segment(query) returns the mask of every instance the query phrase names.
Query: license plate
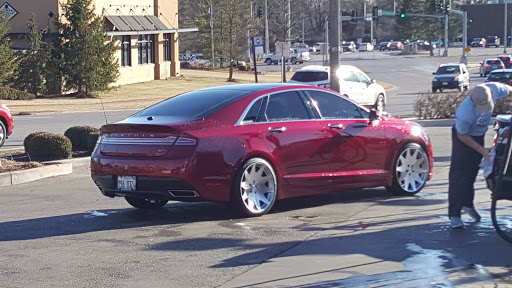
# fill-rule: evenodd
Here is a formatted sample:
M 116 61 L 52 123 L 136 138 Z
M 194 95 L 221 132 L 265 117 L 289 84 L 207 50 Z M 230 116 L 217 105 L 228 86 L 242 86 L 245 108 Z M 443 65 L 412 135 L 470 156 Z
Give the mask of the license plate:
M 442 82 L 442 85 L 448 85 L 448 82 Z
M 135 191 L 136 189 L 136 176 L 123 176 L 119 175 L 117 179 L 117 188 L 118 190 L 129 191 Z

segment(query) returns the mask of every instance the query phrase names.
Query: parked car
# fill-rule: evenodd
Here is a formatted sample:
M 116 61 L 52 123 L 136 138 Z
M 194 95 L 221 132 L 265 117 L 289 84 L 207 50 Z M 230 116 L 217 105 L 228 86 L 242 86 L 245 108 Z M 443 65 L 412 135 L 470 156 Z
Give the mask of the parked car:
M 480 77 L 484 77 L 488 75 L 491 71 L 498 69 L 504 69 L 505 67 L 504 63 L 498 58 L 489 58 L 484 60 L 481 64 L 480 69 Z
M 342 52 L 355 52 L 356 50 L 356 44 L 352 41 L 348 41 L 346 42 L 344 41 L 341 46 L 342 50 Z
M 13 118 L 8 107 L 4 104 L 0 104 L 0 147 L 4 144 L 7 138 L 12 134 L 14 127 Z
M 402 42 L 398 41 L 393 41 L 391 42 L 390 42 L 388 46 L 388 50 L 399 50 L 404 49 L 404 44 Z
M 498 69 L 500 70 L 495 70 L 490 72 L 488 76 L 484 82 L 500 82 L 508 85 L 512 85 L 512 69 Z
M 469 88 L 470 75 L 465 64 L 459 63 L 455 64 L 442 64 L 438 67 L 437 71 L 433 73 L 432 86 L 432 92 L 436 92 L 438 89 L 441 93 L 445 89 L 459 89 L 459 91 Z
M 486 42 L 487 42 L 485 38 L 474 38 L 472 42 L 471 43 L 471 47 L 484 47 L 486 46 Z
M 498 47 L 500 46 L 500 38 L 497 36 L 487 36 L 486 38 L 486 42 L 485 47 L 487 48 L 491 46 Z
M 381 51 L 389 50 L 389 43 L 391 42 L 380 42 L 378 46 L 378 50 Z
M 507 68 L 512 68 L 512 56 L 510 55 L 500 55 L 496 58 L 499 58 L 503 63 L 506 69 Z
M 309 47 L 307 44 L 303 43 L 293 43 L 291 46 L 295 53 L 304 52 L 309 52 L 313 53 L 316 52 L 316 48 L 314 47 Z
M 290 53 L 290 57 L 285 59 L 285 62 L 291 61 L 292 64 L 296 64 L 299 63 L 301 64 L 305 62 L 303 61 L 309 61 L 310 59 L 309 52 L 305 51 L 306 52 L 300 52 L 296 53 L 291 50 Z M 281 62 L 281 58 L 280 56 L 276 56 L 275 53 L 273 53 L 265 55 L 264 59 L 264 63 L 268 64 L 266 65 L 276 64 L 276 65 Z
M 444 44 L 442 40 L 435 40 L 431 41 L 431 43 L 433 46 L 433 48 L 444 47 Z
M 155 209 L 163 207 L 169 200 L 231 202 L 233 207 L 248 216 L 260 216 L 269 212 L 277 200 L 293 197 L 381 186 L 398 195 L 413 195 L 420 192 L 433 173 L 433 148 L 425 130 L 413 121 L 383 116 L 378 112 L 368 110 L 336 92 L 319 87 L 281 83 L 261 83 L 213 87 L 185 93 L 168 99 L 143 110 L 119 122 L 102 126 L 99 139 L 91 157 L 91 178 L 106 197 L 124 197 L 129 204 L 139 209 Z
M 362 71 L 356 67 L 351 65 L 340 65 L 337 71 L 337 74 L 340 82 L 340 93 L 354 101 L 369 108 L 374 108 L 380 111 L 384 111 L 387 98 L 385 90 L 381 85 L 377 84 L 375 80 L 371 79 Z M 291 83 L 298 83 L 330 88 L 330 71 L 329 67 L 317 65 L 308 65 L 295 72 L 295 73 L 288 82 Z
M 369 52 L 374 50 L 374 46 L 370 43 L 361 43 L 358 48 L 359 51 L 362 52 Z
M 321 53 L 322 46 L 325 46 L 325 43 L 321 42 L 317 42 L 319 43 L 315 43 L 313 47 L 315 48 L 315 52 Z

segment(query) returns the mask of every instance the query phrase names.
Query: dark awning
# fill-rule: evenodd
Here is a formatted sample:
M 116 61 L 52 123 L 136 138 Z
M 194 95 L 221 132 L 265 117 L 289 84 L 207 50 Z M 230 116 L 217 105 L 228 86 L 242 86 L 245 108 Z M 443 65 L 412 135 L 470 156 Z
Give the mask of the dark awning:
M 144 16 L 106 16 L 106 18 L 114 27 L 114 31 L 144 31 L 165 30 L 169 28 L 164 25 L 158 17 L 154 15 L 148 15 Z

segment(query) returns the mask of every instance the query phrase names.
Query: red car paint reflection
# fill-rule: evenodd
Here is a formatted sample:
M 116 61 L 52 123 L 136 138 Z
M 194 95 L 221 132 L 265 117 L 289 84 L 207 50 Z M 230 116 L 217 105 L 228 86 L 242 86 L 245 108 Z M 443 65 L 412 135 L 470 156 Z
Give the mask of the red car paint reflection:
M 6 139 L 12 134 L 14 126 L 13 119 L 11 114 L 8 108 L 5 104 L 0 104 L 0 147 L 4 144 Z
M 269 84 L 246 84 L 208 88 L 175 96 L 139 112 L 118 123 L 105 125 L 101 129 L 101 136 L 91 158 L 92 178 L 106 197 L 125 197 L 129 204 L 142 209 L 160 208 L 170 200 L 232 202 L 234 207 L 247 216 L 257 216 L 268 213 L 277 199 L 362 188 L 384 186 L 396 194 L 417 194 L 432 175 L 433 165 L 432 146 L 423 128 L 414 122 L 379 115 L 330 90 L 318 87 L 273 83 Z M 123 187 L 125 179 L 136 182 L 135 188 Z

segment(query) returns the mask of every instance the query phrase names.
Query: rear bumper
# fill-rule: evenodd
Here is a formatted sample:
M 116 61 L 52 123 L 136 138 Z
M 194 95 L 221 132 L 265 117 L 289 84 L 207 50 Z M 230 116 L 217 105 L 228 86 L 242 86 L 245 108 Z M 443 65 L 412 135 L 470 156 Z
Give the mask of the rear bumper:
M 191 201 L 201 201 L 201 198 L 193 186 L 180 179 L 174 178 L 161 178 L 155 179 L 143 176 L 136 176 L 136 191 L 125 191 L 117 189 L 117 175 L 98 175 L 92 174 L 91 177 L 102 193 L 104 195 L 108 197 L 126 197 L 126 196 L 158 200 L 168 200 Z
M 437 89 L 456 89 L 462 86 L 462 82 L 456 81 L 435 81 L 437 82 L 432 82 L 432 88 Z

